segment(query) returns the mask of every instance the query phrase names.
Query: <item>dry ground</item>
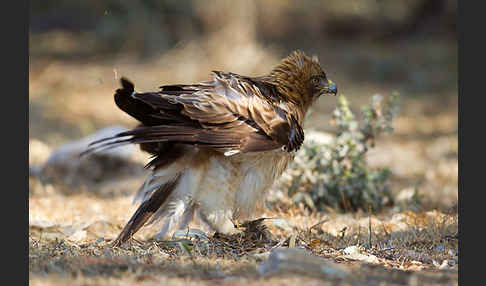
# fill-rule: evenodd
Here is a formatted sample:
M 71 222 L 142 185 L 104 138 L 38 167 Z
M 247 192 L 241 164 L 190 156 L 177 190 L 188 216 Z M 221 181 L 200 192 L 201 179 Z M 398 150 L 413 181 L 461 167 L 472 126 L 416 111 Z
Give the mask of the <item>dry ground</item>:
M 110 243 L 136 208 L 131 202 L 131 196 L 144 178 L 140 176 L 95 190 L 83 188 L 69 190 L 56 184 L 42 184 L 37 178 L 31 177 L 29 191 L 29 281 L 33 285 L 207 285 L 218 283 L 233 285 L 293 285 L 299 283 L 318 285 L 325 281 L 332 285 L 458 285 L 457 193 L 458 189 L 457 88 L 432 91 L 420 91 L 402 96 L 402 115 L 395 121 L 395 134 L 378 139 L 376 148 L 369 153 L 369 162 L 374 166 L 391 168 L 393 192 L 404 202 L 381 213 L 371 214 L 365 213 L 343 214 L 331 209 L 320 213 L 311 213 L 300 205 L 293 205 L 279 189 L 272 192 L 269 207 L 261 217 L 271 218 L 263 221 L 273 235 L 268 238 L 261 229 L 251 229 L 236 237 L 209 236 L 207 241 L 193 241 L 183 237 L 176 242 L 152 241 L 155 228 L 149 228 L 136 235 L 137 241 L 122 249 L 111 249 Z M 31 58 L 29 109 L 30 165 L 43 163 L 51 150 L 65 142 L 81 137 L 107 125 L 120 124 L 130 127 L 136 123 L 116 108 L 111 95 L 118 84 L 117 79 L 121 74 L 134 80 L 140 90 L 148 90 L 161 84 L 205 79 L 211 69 L 230 70 L 243 73 L 260 74 L 268 70 L 279 59 L 250 45 L 244 52 L 254 62 L 238 65 L 227 58 L 217 58 L 218 52 L 202 55 L 189 46 L 172 52 L 150 63 L 138 63 L 122 57 L 110 62 L 71 62 Z M 288 270 L 271 275 L 263 275 L 259 272 L 271 249 L 277 244 L 283 247 L 298 247 L 306 249 L 345 272 L 345 276 L 317 275 Z M 371 83 L 356 84 L 344 76 L 346 70 L 342 66 L 333 71 L 341 93 L 347 96 L 355 109 L 369 100 L 373 93 L 389 94 L 395 89 Z M 314 109 L 307 127 L 332 132 L 328 122 L 335 105 L 335 99 L 326 98 Z M 334 67 L 345 61 L 336 50 L 335 57 L 330 56 L 326 66 Z M 413 205 L 406 200 L 411 191 L 417 190 L 420 200 Z M 357 252 L 349 254 L 350 246 L 359 246 Z M 204 59 L 194 66 L 194 59 Z M 424 78 L 429 82 L 438 79 Z M 200 228 L 197 223 L 190 227 Z

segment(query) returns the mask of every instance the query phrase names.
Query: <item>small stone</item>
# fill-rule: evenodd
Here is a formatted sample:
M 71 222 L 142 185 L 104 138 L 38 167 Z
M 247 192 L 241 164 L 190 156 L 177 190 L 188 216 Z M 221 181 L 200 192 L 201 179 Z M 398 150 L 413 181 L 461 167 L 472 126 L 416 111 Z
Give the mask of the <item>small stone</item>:
M 68 237 L 67 238 L 68 240 L 75 241 L 80 241 L 86 238 L 87 232 L 84 230 L 78 230 Z
M 448 260 L 444 260 L 440 266 L 439 265 L 439 269 L 445 269 L 449 268 L 449 265 Z
M 360 253 L 359 248 L 356 246 L 349 246 L 343 250 L 344 256 L 346 258 L 363 261 L 369 263 L 375 263 L 373 264 L 379 263 L 379 261 L 377 257 L 373 255 L 369 255 Z
M 265 275 L 279 273 L 293 273 L 297 272 L 299 273 L 321 277 L 323 276 L 328 277 L 343 278 L 349 275 L 349 272 L 345 268 L 338 264 L 329 260 L 314 255 L 303 249 L 293 248 L 276 248 L 271 251 L 269 257 L 266 261 L 259 265 L 258 270 L 261 275 Z
M 359 248 L 356 246 L 348 246 L 350 247 L 346 247 L 343 251 L 344 254 L 347 255 L 355 255 L 360 254 L 359 252 Z
M 209 239 L 205 232 L 201 230 L 197 229 L 191 229 L 187 230 L 179 230 L 173 233 L 172 239 L 180 239 L 185 238 L 200 239 L 206 241 L 210 240 Z
M 273 224 L 274 225 L 279 228 L 286 231 L 290 232 L 294 229 L 292 227 L 287 220 L 279 218 L 275 218 L 275 219 L 270 220 Z

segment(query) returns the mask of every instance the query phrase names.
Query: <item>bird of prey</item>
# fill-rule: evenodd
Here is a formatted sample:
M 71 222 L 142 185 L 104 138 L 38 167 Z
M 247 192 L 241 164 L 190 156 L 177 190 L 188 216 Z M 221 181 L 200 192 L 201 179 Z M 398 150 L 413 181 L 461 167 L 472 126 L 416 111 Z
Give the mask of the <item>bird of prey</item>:
M 92 143 L 87 152 L 129 144 L 139 144 L 141 149 L 154 156 L 146 167 L 153 169 L 135 195 L 134 202 L 141 201 L 140 205 L 114 242 L 116 247 L 130 239 L 142 226 L 160 220 L 164 222 L 158 236 L 163 236 L 176 229 L 184 229 L 196 215 L 214 231 L 226 234 L 238 232 L 232 220 L 253 218 L 255 210 L 261 208 L 266 191 L 283 172 L 304 141 L 303 121 L 307 111 L 321 95 L 337 95 L 337 87 L 326 75 L 315 56 L 311 58 L 300 51 L 294 51 L 280 62 L 268 75 L 254 77 L 244 76 L 229 72 L 213 71 L 213 80 L 192 84 L 161 85 L 159 92 L 136 92 L 132 83 L 125 78 L 121 79 L 121 88 L 116 90 L 114 100 L 118 107 L 141 123 L 137 128 Z

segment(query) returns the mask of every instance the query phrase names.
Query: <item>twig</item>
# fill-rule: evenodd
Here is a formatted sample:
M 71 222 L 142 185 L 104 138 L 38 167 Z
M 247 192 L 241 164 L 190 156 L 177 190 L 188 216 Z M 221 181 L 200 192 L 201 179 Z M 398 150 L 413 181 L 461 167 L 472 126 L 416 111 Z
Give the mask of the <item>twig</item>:
M 272 250 L 283 245 L 287 240 L 286 236 L 285 238 L 284 236 L 277 244 L 270 248 L 270 250 Z
M 341 233 L 341 235 L 340 239 L 342 240 L 343 239 L 345 235 L 345 231 L 347 230 L 347 226 L 343 227 L 339 232 Z
M 372 247 L 372 243 L 371 238 L 372 240 L 372 234 L 371 219 L 371 209 L 370 205 L 368 209 L 369 213 L 369 246 L 370 250 Z
M 328 221 L 328 219 L 323 219 L 325 220 L 322 220 L 317 223 L 313 225 L 309 228 L 309 232 L 313 229 L 322 224 Z
M 384 224 L 382 221 L 382 226 L 386 236 L 389 236 L 389 234 L 386 229 Z

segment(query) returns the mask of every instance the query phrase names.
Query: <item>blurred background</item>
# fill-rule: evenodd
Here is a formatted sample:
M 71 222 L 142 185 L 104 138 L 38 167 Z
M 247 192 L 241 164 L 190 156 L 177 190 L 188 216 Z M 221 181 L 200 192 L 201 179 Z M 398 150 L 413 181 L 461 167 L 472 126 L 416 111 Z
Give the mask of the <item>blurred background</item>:
M 87 0 L 83 1 L 31 1 L 29 43 L 30 62 L 29 79 L 29 163 L 34 164 L 45 160 L 51 150 L 65 143 L 82 137 L 106 126 L 116 124 L 132 128 L 137 123 L 116 107 L 112 97 L 122 75 L 131 79 L 139 91 L 153 90 L 164 84 L 190 83 L 209 79 L 211 70 L 220 70 L 255 76 L 269 72 L 280 60 L 296 48 L 310 55 L 317 55 L 328 76 L 338 85 L 340 95 L 346 96 L 357 115 L 363 103 L 368 103 L 374 94 L 388 95 L 398 91 L 401 99 L 401 113 L 394 123 L 394 132 L 377 140 L 376 147 L 367 155 L 371 166 L 391 168 L 393 189 L 397 196 L 412 188 L 423 198 L 421 208 L 454 209 L 457 201 L 457 148 L 458 114 L 456 13 L 457 0 L 421 0 L 399 1 L 367 0 L 288 1 L 283 0 L 247 1 L 202 0 L 142 1 Z M 332 133 L 337 131 L 329 122 L 336 105 L 336 98 L 321 98 L 304 127 Z

